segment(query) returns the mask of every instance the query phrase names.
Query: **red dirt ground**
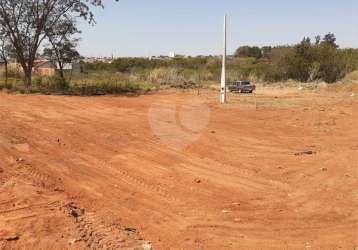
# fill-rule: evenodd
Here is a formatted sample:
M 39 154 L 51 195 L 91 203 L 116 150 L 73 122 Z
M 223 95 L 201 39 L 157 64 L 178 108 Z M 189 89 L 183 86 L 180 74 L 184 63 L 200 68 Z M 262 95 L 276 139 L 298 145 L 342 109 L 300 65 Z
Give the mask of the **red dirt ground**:
M 169 91 L 135 97 L 77 97 L 0 94 L 0 249 L 145 249 L 190 249 L 358 249 L 358 157 L 358 98 L 347 93 L 265 90 L 258 94 L 256 99 L 252 96 L 230 96 L 230 103 L 222 106 L 217 103 L 217 92 L 205 91 L 199 97 L 193 92 L 181 92 Z

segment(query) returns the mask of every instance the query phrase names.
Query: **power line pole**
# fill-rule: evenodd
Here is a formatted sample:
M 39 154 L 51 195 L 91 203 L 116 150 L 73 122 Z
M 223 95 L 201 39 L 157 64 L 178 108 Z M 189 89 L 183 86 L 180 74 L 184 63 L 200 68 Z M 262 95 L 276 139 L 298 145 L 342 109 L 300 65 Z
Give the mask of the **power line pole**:
M 224 19 L 224 33 L 223 48 L 222 67 L 221 84 L 220 103 L 222 104 L 226 103 L 226 64 L 227 46 L 227 17 L 225 14 Z

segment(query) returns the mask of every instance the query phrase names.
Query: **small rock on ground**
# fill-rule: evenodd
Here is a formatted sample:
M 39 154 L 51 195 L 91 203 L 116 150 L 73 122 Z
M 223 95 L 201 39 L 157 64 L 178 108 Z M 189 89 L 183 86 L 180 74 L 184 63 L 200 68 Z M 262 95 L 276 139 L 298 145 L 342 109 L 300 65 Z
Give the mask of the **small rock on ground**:
M 144 243 L 142 244 L 143 250 L 152 250 L 152 244 L 149 242 Z

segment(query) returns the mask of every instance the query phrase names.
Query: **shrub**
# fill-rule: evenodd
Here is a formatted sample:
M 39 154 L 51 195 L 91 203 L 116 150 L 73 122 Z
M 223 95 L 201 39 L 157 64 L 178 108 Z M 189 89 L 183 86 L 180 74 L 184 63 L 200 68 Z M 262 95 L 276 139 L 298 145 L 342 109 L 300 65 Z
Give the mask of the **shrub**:
M 69 88 L 69 85 L 67 81 L 65 81 L 67 80 L 58 76 L 55 76 L 50 79 L 51 82 L 50 87 L 55 90 L 65 90 Z

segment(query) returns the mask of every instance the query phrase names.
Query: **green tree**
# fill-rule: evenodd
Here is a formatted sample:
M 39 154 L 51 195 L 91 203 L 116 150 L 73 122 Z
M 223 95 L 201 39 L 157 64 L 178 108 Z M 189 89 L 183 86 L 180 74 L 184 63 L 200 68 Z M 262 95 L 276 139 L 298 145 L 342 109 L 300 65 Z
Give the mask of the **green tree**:
M 256 46 L 252 47 L 248 46 L 243 46 L 239 48 L 238 48 L 235 53 L 234 56 L 239 57 L 253 57 L 257 59 L 260 59 L 262 56 L 262 52 L 260 48 Z
M 336 42 L 336 38 L 334 34 L 333 33 L 329 33 L 325 35 L 321 42 L 321 45 L 324 45 L 338 49 L 337 48 L 339 47 Z
M 73 63 L 71 62 L 75 59 L 77 59 L 80 57 L 79 52 L 75 49 L 79 40 L 71 37 L 79 32 L 75 24 L 75 20 L 66 18 L 60 20 L 53 26 L 45 30 L 49 42 L 49 46 L 46 47 L 43 52 L 43 55 L 51 60 L 53 64 L 59 71 L 60 77 L 64 83 L 66 81 L 64 75 L 64 68 L 65 64 Z
M 5 74 L 5 85 L 7 85 L 8 81 L 8 67 L 9 59 L 15 56 L 14 48 L 12 46 L 8 36 L 4 30 L 0 30 L 0 59 L 4 62 Z
M 289 63 L 288 68 L 288 74 L 290 78 L 301 81 L 306 82 L 310 77 L 310 69 L 311 69 L 314 62 L 314 54 L 310 38 L 306 37 L 304 37 L 300 44 L 296 45 L 294 48 L 294 54 L 288 59 Z
M 319 74 L 318 73 L 319 78 L 325 81 L 326 82 L 331 83 L 336 81 L 344 77 L 345 73 L 345 67 L 343 58 L 343 54 L 335 47 L 334 46 L 320 45 L 318 48 L 318 53 L 317 51 L 318 56 L 317 61 L 318 61 L 320 65 Z
M 315 37 L 315 45 L 319 45 L 321 41 L 321 37 L 322 36 L 318 35 L 316 36 Z
M 262 52 L 262 57 L 267 58 L 269 58 L 271 54 L 272 48 L 271 46 L 265 46 L 261 48 Z
M 81 17 L 93 23 L 93 15 L 90 9 L 90 6 L 103 6 L 103 0 L 20 0 L 0 0 L 0 27 L 5 30 L 9 36 L 12 46 L 15 48 L 18 61 L 22 67 L 25 75 L 25 82 L 27 86 L 31 86 L 32 71 L 37 54 L 39 48 L 46 37 L 45 30 L 56 24 L 59 19 L 70 16 L 73 17 Z

